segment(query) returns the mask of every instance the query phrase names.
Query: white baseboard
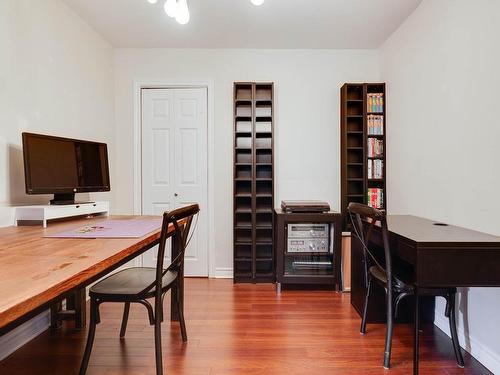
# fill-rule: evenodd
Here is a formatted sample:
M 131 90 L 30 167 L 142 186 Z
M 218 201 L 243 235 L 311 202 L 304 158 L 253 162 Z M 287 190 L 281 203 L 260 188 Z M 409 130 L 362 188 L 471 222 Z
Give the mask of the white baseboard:
M 461 347 L 469 353 L 490 371 L 494 374 L 500 374 L 500 356 L 488 347 L 484 345 L 478 340 L 469 334 L 468 338 L 466 339 L 465 333 L 461 327 L 457 327 L 458 336 Z M 436 312 L 434 323 L 437 327 L 450 337 L 449 323 L 448 319 L 442 314 Z M 465 344 L 469 341 L 469 347 Z
M 50 311 L 46 311 L 28 321 L 11 331 L 0 337 L 0 361 L 4 359 L 21 347 L 36 337 L 48 328 L 50 324 Z
M 229 278 L 227 279 L 233 278 L 233 268 L 229 268 L 219 267 L 215 269 L 214 279 L 215 278 Z

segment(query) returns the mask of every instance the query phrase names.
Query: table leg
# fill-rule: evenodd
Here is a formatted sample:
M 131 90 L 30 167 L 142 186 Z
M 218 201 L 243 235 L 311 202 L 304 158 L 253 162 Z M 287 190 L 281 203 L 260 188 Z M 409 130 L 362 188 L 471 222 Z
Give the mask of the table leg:
M 75 323 L 75 329 L 80 330 L 86 326 L 86 288 L 82 288 L 77 290 L 72 294 L 65 298 L 66 304 L 64 311 L 62 308 L 62 301 L 53 304 L 50 309 L 51 317 L 51 323 L 50 327 L 52 332 L 60 328 L 63 320 L 73 320 Z
M 86 287 L 79 289 L 75 292 L 74 300 L 75 320 L 75 328 L 79 330 L 85 328 L 86 324 Z
M 414 347 L 413 351 L 414 356 L 413 361 L 413 373 L 414 375 L 418 375 L 419 371 L 419 315 L 419 297 L 417 292 L 415 295 L 414 328 Z
M 183 309 L 184 309 L 184 270 L 182 270 L 180 277 L 179 283 L 180 287 L 179 288 L 179 292 L 180 308 Z M 179 321 L 179 313 L 177 310 L 177 313 L 175 317 L 175 321 Z
M 50 307 L 50 331 L 53 333 L 58 329 L 61 327 L 61 322 L 59 318 L 59 314 L 62 308 L 62 304 L 61 301 L 59 301 L 55 303 Z
M 75 329 L 79 330 L 84 328 L 86 325 L 86 288 L 81 288 L 76 290 L 73 294 L 66 299 L 66 311 L 74 311 L 73 318 L 75 325 Z
M 171 289 L 171 308 L 170 306 L 171 314 L 171 321 L 179 321 L 179 316 L 176 303 L 177 293 L 176 288 Z M 183 306 L 184 290 L 184 281 L 183 268 L 178 276 L 179 278 L 179 298 L 181 302 L 179 306 Z M 171 236 L 171 258 L 175 260 L 175 258 L 179 252 L 179 248 L 177 239 L 175 234 Z

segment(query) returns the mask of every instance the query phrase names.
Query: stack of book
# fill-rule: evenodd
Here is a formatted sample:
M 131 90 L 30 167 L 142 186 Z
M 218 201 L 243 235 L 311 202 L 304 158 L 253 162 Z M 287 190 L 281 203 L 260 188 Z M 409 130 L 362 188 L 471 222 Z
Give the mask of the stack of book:
M 380 115 L 368 115 L 368 135 L 383 135 L 383 122 L 384 116 Z
M 383 95 L 382 93 L 371 93 L 367 94 L 367 110 L 368 112 L 377 113 L 382 113 L 383 111 L 384 102 Z
M 383 140 L 381 140 L 374 138 L 368 138 L 368 157 L 379 157 L 383 156 Z
M 383 208 L 383 189 L 379 188 L 368 188 L 367 200 L 367 204 L 371 207 L 378 208 Z
M 369 159 L 368 162 L 368 179 L 379 179 L 383 178 L 383 160 L 379 159 Z

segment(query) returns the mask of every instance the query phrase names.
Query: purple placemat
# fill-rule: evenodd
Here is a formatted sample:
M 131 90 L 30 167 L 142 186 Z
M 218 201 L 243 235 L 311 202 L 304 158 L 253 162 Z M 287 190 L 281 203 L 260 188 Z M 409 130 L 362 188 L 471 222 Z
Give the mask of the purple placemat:
M 161 227 L 162 219 L 158 218 L 159 219 L 136 219 L 114 220 L 108 220 L 95 223 L 86 226 L 82 226 L 58 233 L 45 235 L 45 237 L 56 238 L 139 238 Z

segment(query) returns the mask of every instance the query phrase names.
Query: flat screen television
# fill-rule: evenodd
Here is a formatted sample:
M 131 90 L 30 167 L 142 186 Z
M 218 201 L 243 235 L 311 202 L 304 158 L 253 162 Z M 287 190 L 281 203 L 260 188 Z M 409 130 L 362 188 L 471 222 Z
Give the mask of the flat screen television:
M 75 193 L 82 192 L 101 192 L 110 190 L 109 168 L 108 163 L 107 145 L 103 143 L 30 133 L 22 133 L 26 194 L 54 194 L 54 199 L 49 202 L 53 204 L 75 204 Z

